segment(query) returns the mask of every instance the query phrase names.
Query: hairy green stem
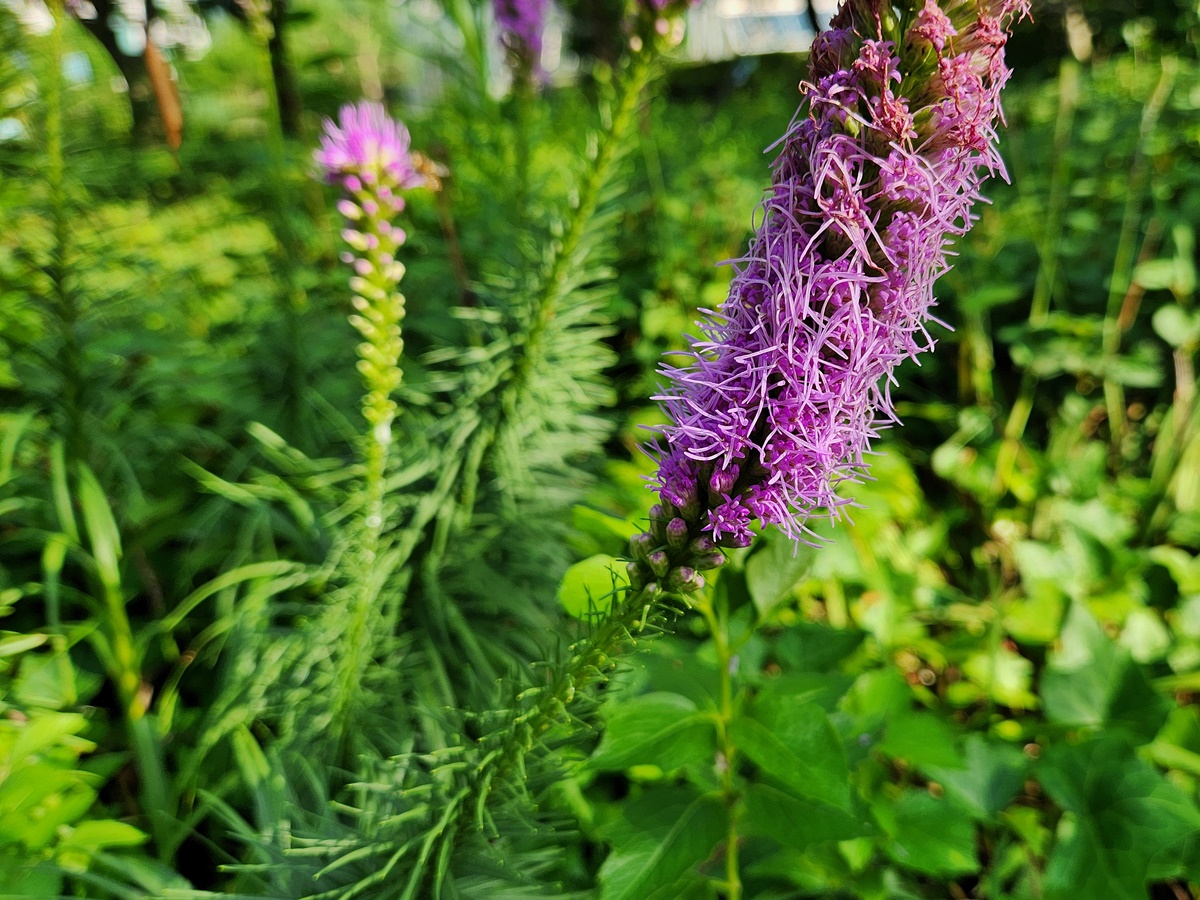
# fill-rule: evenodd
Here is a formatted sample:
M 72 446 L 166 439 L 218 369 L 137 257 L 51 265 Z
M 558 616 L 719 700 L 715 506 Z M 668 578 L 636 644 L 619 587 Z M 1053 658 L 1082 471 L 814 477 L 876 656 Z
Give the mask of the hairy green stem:
M 608 615 L 599 621 L 590 635 L 573 645 L 569 662 L 558 669 L 549 683 L 524 694 L 522 708 L 514 714 L 505 727 L 482 739 L 477 746 L 478 760 L 471 766 L 468 783 L 448 798 L 445 809 L 434 810 L 439 819 L 436 831 L 444 841 L 453 842 L 465 832 L 465 816 L 471 816 L 475 830 L 483 831 L 487 826 L 489 805 L 513 776 L 524 777 L 526 758 L 551 729 L 572 716 L 570 707 L 583 697 L 588 687 L 604 682 L 616 666 L 620 655 L 636 646 L 648 623 L 662 619 L 664 593 L 655 587 L 638 589 L 618 588 L 613 595 L 613 605 Z M 410 896 L 422 884 L 428 853 L 423 853 L 410 879 Z
M 653 69 L 654 54 L 647 49 L 633 54 L 626 77 L 622 80 L 618 102 L 609 127 L 602 133 L 594 162 L 580 188 L 579 200 L 568 222 L 566 230 L 554 253 L 549 269 L 532 306 L 532 319 L 520 349 L 520 355 L 499 405 L 502 410 L 516 408 L 527 387 L 531 375 L 544 355 L 543 338 L 563 299 L 567 277 L 581 262 L 577 257 L 581 241 L 598 206 L 603 189 L 607 184 Z
M 514 429 L 520 425 L 520 411 L 533 374 L 544 357 L 546 332 L 567 292 L 568 276 L 583 263 L 579 258 L 580 245 L 608 184 L 636 114 L 642 96 L 652 76 L 657 57 L 654 49 L 643 49 L 633 54 L 619 88 L 617 104 L 608 125 L 600 134 L 595 157 L 579 189 L 579 200 L 570 215 L 563 236 L 552 245 L 550 262 L 531 305 L 527 328 L 519 338 L 512 366 L 502 373 L 497 386 L 499 400 L 488 408 L 488 419 L 475 431 L 462 471 L 462 483 L 468 486 L 463 492 L 459 502 L 460 517 L 467 515 L 473 505 L 479 476 L 495 448 L 512 445 Z

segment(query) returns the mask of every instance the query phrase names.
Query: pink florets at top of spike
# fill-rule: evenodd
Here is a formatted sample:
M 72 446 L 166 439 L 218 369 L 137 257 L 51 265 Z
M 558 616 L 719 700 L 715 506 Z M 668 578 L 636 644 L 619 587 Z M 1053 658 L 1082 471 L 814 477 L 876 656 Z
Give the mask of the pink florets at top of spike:
M 806 114 L 797 116 L 783 139 L 749 252 L 737 262 L 727 303 L 702 323 L 703 336 L 692 341 L 690 365 L 663 368 L 668 387 L 659 398 L 671 421 L 647 449 L 660 463 L 655 481 L 668 515 L 682 514 L 698 529 L 729 547 L 749 544 L 754 520 L 776 525 L 795 540 L 811 540 L 806 520 L 813 515 L 836 517 L 847 501 L 836 493 L 841 482 L 864 476 L 872 440 L 896 419 L 889 392 L 896 366 L 934 346 L 927 331 L 936 279 L 947 270 L 949 244 L 968 230 L 983 178 L 1005 171 L 995 145 L 1000 91 L 1009 75 L 1002 58 L 1009 22 L 1028 11 L 1027 0 L 929 0 L 901 34 L 884 0 L 846 0 L 833 25 L 812 47 Z
M 410 152 L 410 136 L 406 127 L 388 115 L 382 104 L 366 100 L 341 107 L 337 122 L 325 119 L 319 150 L 314 151 L 314 158 L 327 181 L 340 183 L 354 194 L 369 186 L 374 191 L 386 191 L 389 198 L 395 190 L 420 187 L 426 179 L 417 170 Z

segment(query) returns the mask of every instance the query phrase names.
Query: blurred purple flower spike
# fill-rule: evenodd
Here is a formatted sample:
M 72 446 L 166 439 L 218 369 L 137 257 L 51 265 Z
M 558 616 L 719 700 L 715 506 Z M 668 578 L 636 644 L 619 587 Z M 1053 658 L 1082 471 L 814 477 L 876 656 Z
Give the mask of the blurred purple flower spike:
M 897 16 L 890 0 L 848 0 L 812 49 L 806 107 L 780 141 L 771 188 L 761 205 L 758 227 L 745 257 L 736 261 L 729 297 L 719 312 L 706 311 L 702 337 L 692 340 L 690 364 L 662 369 L 669 383 L 661 400 L 671 420 L 648 451 L 660 461 L 656 480 L 666 516 L 682 514 L 711 539 L 727 546 L 748 546 L 754 520 L 777 526 L 793 540 L 813 540 L 806 522 L 811 515 L 837 516 L 847 500 L 837 494 L 839 483 L 865 475 L 871 441 L 896 418 L 890 395 L 895 366 L 933 347 L 928 332 L 935 280 L 948 269 L 949 246 L 973 224 L 972 210 L 986 176 L 1005 172 L 995 144 L 1000 92 L 1009 75 L 1002 53 L 1012 21 L 1028 13 L 1028 0 L 928 0 Z
M 550 0 L 493 0 L 493 11 L 502 42 L 516 57 L 520 65 L 524 67 L 533 78 L 539 80 L 546 76 L 541 66 L 543 37 Z

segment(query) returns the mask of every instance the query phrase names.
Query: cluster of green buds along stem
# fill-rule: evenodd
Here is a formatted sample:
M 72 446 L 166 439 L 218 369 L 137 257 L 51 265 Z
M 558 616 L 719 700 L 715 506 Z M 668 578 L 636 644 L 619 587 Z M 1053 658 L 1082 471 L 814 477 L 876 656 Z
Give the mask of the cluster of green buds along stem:
M 718 544 L 700 530 L 699 504 L 693 510 L 683 509 L 661 502 L 650 509 L 648 530 L 630 539 L 630 562 L 626 565 L 631 588 L 641 592 L 646 602 L 651 602 L 663 593 L 684 594 L 696 593 L 706 585 L 703 572 L 719 568 L 727 559 Z

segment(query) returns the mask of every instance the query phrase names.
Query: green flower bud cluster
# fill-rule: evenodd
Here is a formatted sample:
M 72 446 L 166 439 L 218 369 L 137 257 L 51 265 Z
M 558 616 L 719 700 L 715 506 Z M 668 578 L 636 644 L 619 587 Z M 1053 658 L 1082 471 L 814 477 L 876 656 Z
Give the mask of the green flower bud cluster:
M 377 202 L 368 197 L 356 197 L 357 202 L 347 199 L 339 203 L 339 209 L 346 217 L 349 225 L 341 235 L 353 252 L 343 253 L 343 260 L 352 266 L 354 274 L 349 280 L 354 311 L 349 317 L 350 323 L 364 338 L 357 348 L 359 359 L 357 365 L 366 390 L 361 409 L 378 441 L 387 442 L 397 407 L 391 395 L 401 382 L 402 372 L 399 363 L 403 350 L 401 324 L 405 314 L 405 297 L 397 288 L 406 269 L 394 256 L 404 240 L 403 230 L 391 224 Z
M 716 543 L 701 532 L 699 517 L 693 516 L 689 523 L 685 511 L 666 504 L 657 504 L 650 509 L 650 529 L 631 538 L 627 573 L 632 589 L 641 592 L 648 603 L 664 593 L 688 595 L 700 591 L 706 583 L 702 572 L 716 569 L 725 563 L 726 558 Z

